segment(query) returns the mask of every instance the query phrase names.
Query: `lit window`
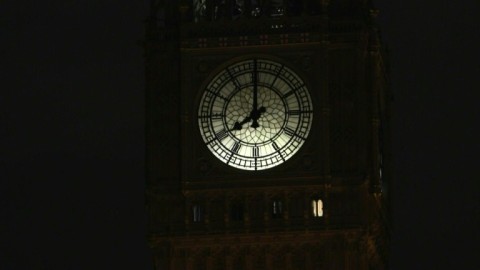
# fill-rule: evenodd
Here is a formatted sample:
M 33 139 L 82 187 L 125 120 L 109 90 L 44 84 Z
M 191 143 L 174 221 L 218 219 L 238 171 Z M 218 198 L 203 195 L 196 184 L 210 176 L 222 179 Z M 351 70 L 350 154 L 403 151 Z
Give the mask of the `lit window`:
M 312 199 L 312 213 L 314 217 L 322 217 L 323 215 L 323 204 L 322 200 L 318 199 L 314 199 L 313 201 Z
M 203 210 L 201 206 L 199 205 L 193 205 L 192 209 L 193 215 L 193 221 L 195 222 L 199 222 L 203 221 Z
M 199 22 L 200 21 L 206 17 L 206 1 L 204 0 L 194 0 L 193 3 L 194 20 L 195 22 Z
M 283 210 L 282 201 L 278 200 L 274 200 L 272 206 L 272 213 L 273 217 L 281 217 L 283 212 Z

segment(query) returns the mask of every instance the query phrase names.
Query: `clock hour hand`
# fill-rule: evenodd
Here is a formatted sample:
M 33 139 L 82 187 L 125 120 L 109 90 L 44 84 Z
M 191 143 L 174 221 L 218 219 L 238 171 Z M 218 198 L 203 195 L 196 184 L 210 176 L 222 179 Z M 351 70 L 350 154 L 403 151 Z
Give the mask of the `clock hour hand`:
M 253 120 L 251 127 L 255 128 L 259 127 L 258 120 L 263 113 L 266 112 L 266 108 L 262 106 L 257 110 L 255 110 L 251 111 L 250 115 L 244 119 L 240 122 L 236 121 L 233 127 L 233 130 L 241 130 L 243 125 Z
M 249 116 L 247 117 L 243 120 L 240 122 L 235 122 L 233 129 L 234 130 L 241 130 L 242 128 L 243 124 L 247 123 L 251 121 L 251 117 Z

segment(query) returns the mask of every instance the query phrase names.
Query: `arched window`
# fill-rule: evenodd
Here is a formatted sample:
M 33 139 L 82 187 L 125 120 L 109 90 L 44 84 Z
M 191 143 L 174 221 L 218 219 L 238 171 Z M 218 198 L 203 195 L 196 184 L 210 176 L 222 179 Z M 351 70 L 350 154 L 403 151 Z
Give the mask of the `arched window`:
M 196 204 L 192 206 L 193 221 L 196 222 L 202 222 L 204 218 L 204 215 L 202 206 Z
M 193 6 L 194 22 L 198 22 L 204 20 L 207 16 L 207 11 L 206 0 L 193 0 Z
M 231 220 L 234 221 L 243 221 L 244 217 L 244 209 L 243 204 L 239 203 L 240 202 L 236 202 L 231 204 Z
M 191 14 L 192 12 L 194 22 L 211 21 L 217 21 L 223 19 L 235 20 L 240 18 L 249 17 L 262 17 L 260 16 L 276 17 L 288 15 L 299 16 L 303 12 L 304 4 L 298 0 L 271 0 L 267 1 L 259 0 L 191 0 Z M 307 0 L 308 2 L 305 7 L 308 7 L 309 12 L 313 14 L 316 9 L 313 5 L 318 5 L 317 0 Z
M 279 218 L 283 216 L 283 208 L 282 201 L 277 199 L 272 201 L 272 214 L 273 218 Z
M 322 200 L 318 199 L 313 199 L 312 202 L 312 213 L 314 217 L 322 217 L 323 215 L 323 204 Z

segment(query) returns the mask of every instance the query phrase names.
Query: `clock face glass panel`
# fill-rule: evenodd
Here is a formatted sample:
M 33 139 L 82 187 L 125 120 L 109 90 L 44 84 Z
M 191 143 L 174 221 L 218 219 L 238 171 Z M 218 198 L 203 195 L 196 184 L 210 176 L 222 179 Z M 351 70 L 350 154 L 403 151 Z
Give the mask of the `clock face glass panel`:
M 261 170 L 271 168 L 281 164 L 293 156 L 305 142 L 311 128 L 313 117 L 313 111 L 311 99 L 303 80 L 289 68 L 279 63 L 264 59 L 250 59 L 233 64 L 219 72 L 207 85 L 202 96 L 198 111 L 198 123 L 203 140 L 210 151 L 221 161 L 236 168 L 246 170 Z

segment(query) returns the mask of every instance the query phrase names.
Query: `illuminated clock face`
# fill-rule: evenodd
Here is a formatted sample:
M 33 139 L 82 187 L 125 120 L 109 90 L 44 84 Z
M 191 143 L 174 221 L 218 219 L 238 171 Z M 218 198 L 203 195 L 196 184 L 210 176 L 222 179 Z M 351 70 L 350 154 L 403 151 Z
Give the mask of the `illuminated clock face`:
M 301 147 L 307 138 L 312 125 L 313 111 L 311 99 L 303 80 L 289 68 L 279 63 L 263 59 L 250 59 L 230 65 L 216 75 L 205 88 L 198 110 L 198 123 L 203 140 L 210 151 L 220 160 L 226 164 L 239 169 L 248 170 L 262 170 L 274 167 L 281 164 L 293 156 Z

